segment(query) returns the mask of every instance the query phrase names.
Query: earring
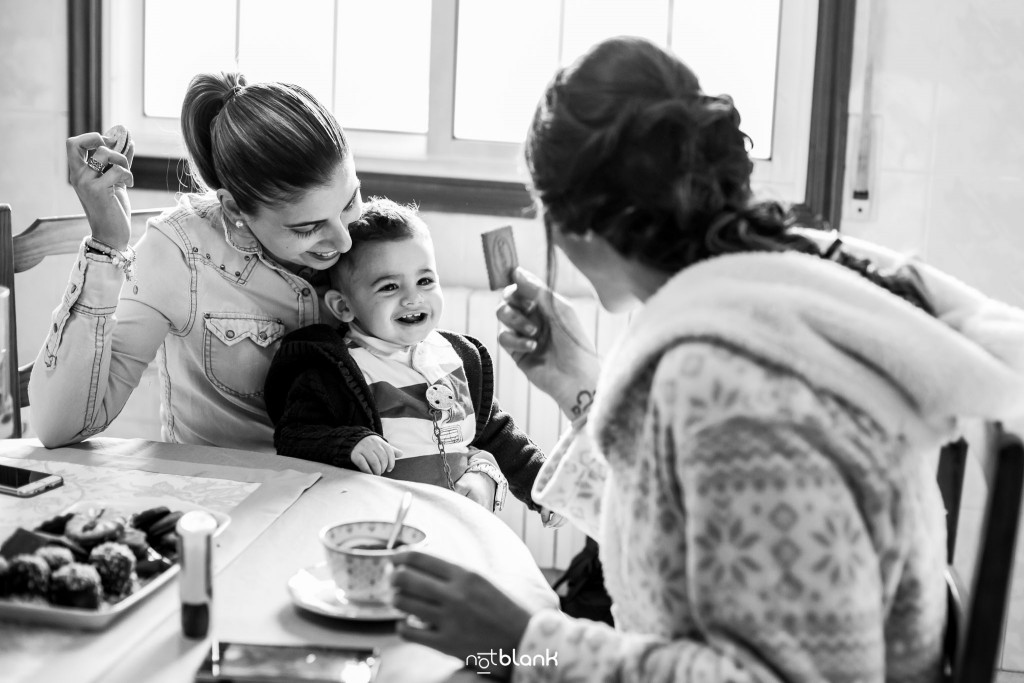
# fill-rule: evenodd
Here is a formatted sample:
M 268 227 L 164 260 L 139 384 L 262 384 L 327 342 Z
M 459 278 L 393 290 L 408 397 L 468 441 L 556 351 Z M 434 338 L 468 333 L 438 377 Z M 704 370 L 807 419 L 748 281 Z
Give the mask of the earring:
M 244 228 L 245 226 L 244 222 L 242 220 L 238 220 L 235 222 L 235 226 L 240 229 Z

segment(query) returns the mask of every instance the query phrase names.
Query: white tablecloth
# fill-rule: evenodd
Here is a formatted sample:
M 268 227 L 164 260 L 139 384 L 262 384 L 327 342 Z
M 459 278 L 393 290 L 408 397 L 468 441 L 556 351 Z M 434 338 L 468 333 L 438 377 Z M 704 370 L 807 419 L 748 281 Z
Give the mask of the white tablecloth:
M 557 607 L 557 600 L 524 544 L 503 522 L 467 499 L 439 487 L 395 481 L 286 457 L 226 449 L 181 446 L 137 440 L 93 439 L 81 445 L 47 451 L 32 440 L 0 441 L 0 461 L 31 463 L 67 475 L 65 486 L 33 499 L 0 499 L 0 534 L 5 532 L 12 509 L 19 518 L 31 504 L 45 517 L 66 507 L 72 497 L 91 498 L 102 488 L 103 496 L 137 494 L 148 499 L 158 492 L 231 514 L 231 524 L 217 542 L 213 617 L 210 638 L 200 641 L 186 640 L 180 633 L 176 579 L 105 631 L 97 634 L 36 627 L 19 630 L 0 624 L 0 679 L 15 681 L 191 682 L 212 638 L 227 641 L 287 644 L 318 644 L 380 647 L 383 652 L 379 683 L 412 681 L 427 683 L 468 675 L 461 662 L 421 646 L 400 642 L 391 623 L 341 621 L 300 612 L 291 602 L 285 584 L 298 570 L 324 561 L 317 534 L 324 525 L 364 519 L 391 519 L 403 492 L 412 489 L 416 498 L 406 521 L 428 534 L 428 551 L 482 573 L 530 608 Z M 97 471 L 116 483 L 100 482 Z

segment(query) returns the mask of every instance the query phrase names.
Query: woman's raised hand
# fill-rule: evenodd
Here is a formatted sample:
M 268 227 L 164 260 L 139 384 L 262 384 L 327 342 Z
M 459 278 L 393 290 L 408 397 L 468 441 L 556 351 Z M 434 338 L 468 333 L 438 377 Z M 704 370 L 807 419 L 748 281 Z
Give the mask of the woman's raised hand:
M 130 139 L 123 155 L 110 148 L 116 141 L 96 133 L 88 133 L 67 139 L 66 145 L 68 162 L 69 180 L 79 198 L 89 222 L 93 238 L 118 250 L 124 250 L 129 243 L 131 223 L 131 212 L 127 189 L 133 185 L 133 178 L 130 167 L 134 152 L 134 144 Z M 89 165 L 90 158 L 100 168 L 111 166 L 101 173 Z
M 498 335 L 498 342 L 512 357 L 531 383 L 554 398 L 565 414 L 574 419 L 584 414 L 592 399 L 600 370 L 600 360 L 572 305 L 545 285 L 537 276 L 521 268 L 516 268 L 513 275 L 514 283 L 505 289 L 503 302 L 497 311 L 497 318 L 506 328 Z

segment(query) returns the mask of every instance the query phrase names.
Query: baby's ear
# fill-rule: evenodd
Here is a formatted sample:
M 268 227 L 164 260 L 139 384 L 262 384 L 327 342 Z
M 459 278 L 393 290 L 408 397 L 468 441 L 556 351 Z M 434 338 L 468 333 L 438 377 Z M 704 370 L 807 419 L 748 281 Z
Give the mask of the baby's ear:
M 335 289 L 328 289 L 324 295 L 324 302 L 326 306 L 338 320 L 345 323 L 349 323 L 353 321 L 355 316 L 344 294 Z

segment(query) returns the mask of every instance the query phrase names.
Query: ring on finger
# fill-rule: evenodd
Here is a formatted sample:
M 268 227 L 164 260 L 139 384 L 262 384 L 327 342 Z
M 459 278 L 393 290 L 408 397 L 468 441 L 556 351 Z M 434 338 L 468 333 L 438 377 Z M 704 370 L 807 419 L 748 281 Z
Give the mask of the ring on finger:
M 434 625 L 421 619 L 413 614 L 407 614 L 405 621 L 406 625 L 417 630 L 429 631 L 436 630 Z
M 93 156 L 90 156 L 87 161 L 87 165 L 93 170 L 102 176 L 104 164 L 101 162 Z

